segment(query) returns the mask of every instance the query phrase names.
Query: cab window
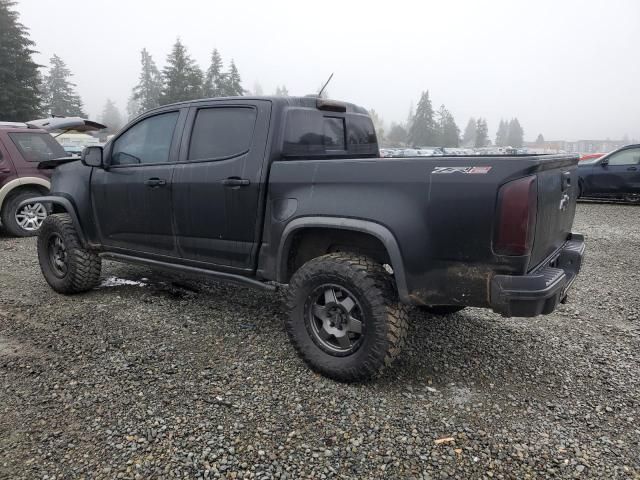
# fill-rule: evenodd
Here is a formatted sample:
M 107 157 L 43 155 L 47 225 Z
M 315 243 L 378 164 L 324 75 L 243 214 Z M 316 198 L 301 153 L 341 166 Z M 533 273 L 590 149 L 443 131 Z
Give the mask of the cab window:
M 170 148 L 179 113 L 175 111 L 157 115 L 144 119 L 130 128 L 114 142 L 111 159 L 111 166 L 165 163 L 169 161 Z
M 197 113 L 191 137 L 188 157 L 189 161 L 210 160 L 218 160 L 233 157 L 246 153 L 250 148 L 252 141 L 257 112 L 254 108 L 246 107 L 217 107 L 200 109 Z

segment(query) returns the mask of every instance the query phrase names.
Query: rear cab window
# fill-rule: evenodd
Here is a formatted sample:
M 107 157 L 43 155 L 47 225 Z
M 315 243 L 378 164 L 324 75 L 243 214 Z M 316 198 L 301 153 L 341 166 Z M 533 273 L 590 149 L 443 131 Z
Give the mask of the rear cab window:
M 289 158 L 296 158 L 308 156 L 315 158 L 326 158 L 375 157 L 379 155 L 377 139 L 372 121 L 366 114 L 348 113 L 340 114 L 308 108 L 292 108 L 287 113 L 282 151 L 283 156 Z
M 30 132 L 13 132 L 8 135 L 26 161 L 31 162 L 39 162 L 61 158 L 68 156 L 62 146 L 48 133 Z

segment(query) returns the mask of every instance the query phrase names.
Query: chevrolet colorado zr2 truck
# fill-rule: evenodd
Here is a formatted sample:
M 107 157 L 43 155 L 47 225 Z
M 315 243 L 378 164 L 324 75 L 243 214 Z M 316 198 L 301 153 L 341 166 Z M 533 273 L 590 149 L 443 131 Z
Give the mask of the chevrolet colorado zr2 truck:
M 311 97 L 242 97 L 199 100 L 160 107 L 134 119 L 103 147 L 87 147 L 81 160 L 56 167 L 49 196 L 29 200 L 52 204 L 53 214 L 47 217 L 38 235 L 38 256 L 43 275 L 54 291 L 69 294 L 90 290 L 98 284 L 103 258 L 271 290 L 286 284 L 288 314 L 285 327 L 297 352 L 312 369 L 340 381 L 356 381 L 375 376 L 399 354 L 406 336 L 409 306 L 419 306 L 435 314 L 449 314 L 468 306 L 489 308 L 503 315 L 524 317 L 552 313 L 578 274 L 584 251 L 584 237 L 572 232 L 577 193 L 577 156 L 540 155 L 380 158 L 376 134 L 366 110 L 352 104 Z

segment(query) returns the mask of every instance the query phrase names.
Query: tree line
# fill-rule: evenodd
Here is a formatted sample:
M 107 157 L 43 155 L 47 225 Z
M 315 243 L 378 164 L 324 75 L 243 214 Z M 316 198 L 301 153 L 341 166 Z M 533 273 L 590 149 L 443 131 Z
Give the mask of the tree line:
M 14 0 L 0 0 L 0 94 L 0 109 L 2 120 L 23 121 L 49 115 L 86 117 L 82 100 L 72 80 L 72 72 L 58 55 L 53 55 L 47 70 L 43 74 L 32 58 L 34 43 L 29 37 L 28 29 L 19 22 Z M 165 66 L 160 70 L 146 48 L 141 51 L 141 66 L 138 82 L 133 88 L 127 104 L 127 119 L 132 118 L 149 109 L 176 102 L 206 97 L 239 96 L 249 93 L 262 95 L 262 88 L 256 83 L 252 92 L 244 89 L 239 71 L 232 58 L 226 69 L 219 50 L 213 49 L 207 70 L 203 70 L 194 60 L 181 40 L 177 39 L 166 59 Z M 391 123 L 389 131 L 385 131 L 383 119 L 374 111 L 370 111 L 380 142 L 395 145 L 451 147 L 482 147 L 490 145 L 487 122 L 484 118 L 471 118 L 462 134 L 451 112 L 443 105 L 435 111 L 428 90 L 421 94 L 414 114 L 412 108 L 405 123 Z M 496 136 L 495 146 L 522 147 L 524 131 L 516 117 L 509 121 L 501 120 Z M 107 133 L 114 133 L 127 121 L 112 100 L 108 98 L 99 119 L 109 127 Z M 287 88 L 283 85 L 277 87 L 275 95 L 289 96 Z
M 392 123 L 388 132 L 385 130 L 382 118 L 373 110 L 369 112 L 377 131 L 379 142 L 390 146 L 433 147 L 472 147 L 479 148 L 492 145 L 489 135 L 489 128 L 485 118 L 470 118 L 462 135 L 451 112 L 443 104 L 436 112 L 433 108 L 429 91 L 425 91 L 421 95 L 414 113 L 411 107 L 407 120 L 403 123 Z M 523 146 L 524 140 L 524 131 L 516 117 L 508 122 L 501 120 L 496 136 L 495 146 L 510 146 L 516 148 Z

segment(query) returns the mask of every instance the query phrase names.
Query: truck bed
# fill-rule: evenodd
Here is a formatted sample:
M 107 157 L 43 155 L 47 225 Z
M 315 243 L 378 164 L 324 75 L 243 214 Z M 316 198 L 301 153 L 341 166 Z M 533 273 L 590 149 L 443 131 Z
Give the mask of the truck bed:
M 308 216 L 336 216 L 367 220 L 380 224 L 394 234 L 399 245 L 407 281 L 405 293 L 412 303 L 438 304 L 453 300 L 464 305 L 487 306 L 489 302 L 488 284 L 494 274 L 523 275 L 533 270 L 558 249 L 568 240 L 574 216 L 577 191 L 577 155 L 519 155 L 515 156 L 460 156 L 277 161 L 272 164 L 269 178 L 268 203 L 272 208 L 281 199 L 295 199 L 295 209 L 286 220 Z M 533 247 L 529 254 L 517 257 L 497 255 L 493 249 L 498 188 L 509 181 L 532 175 L 537 177 L 537 214 Z M 280 238 L 287 222 L 271 222 L 267 238 Z M 568 198 L 563 200 L 562 181 L 569 181 Z

